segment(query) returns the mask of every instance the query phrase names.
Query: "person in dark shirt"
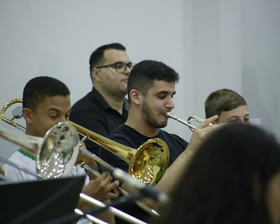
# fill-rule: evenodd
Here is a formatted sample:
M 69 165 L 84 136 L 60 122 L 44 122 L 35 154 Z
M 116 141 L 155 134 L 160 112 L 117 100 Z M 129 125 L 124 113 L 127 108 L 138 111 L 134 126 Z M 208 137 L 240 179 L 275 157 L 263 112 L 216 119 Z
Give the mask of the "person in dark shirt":
M 113 130 L 126 121 L 129 107 L 127 99 L 125 97 L 127 93 L 127 85 L 128 79 L 132 66 L 132 64 L 126 52 L 126 48 L 122 45 L 118 43 L 113 43 L 111 44 L 104 45 L 98 48 L 91 54 L 89 62 L 90 66 L 90 75 L 93 86 L 92 91 L 74 104 L 70 116 L 70 120 L 92 131 L 105 137 L 107 137 Z M 85 140 L 85 144 L 88 150 L 97 155 L 99 154 L 99 145 L 89 140 Z
M 170 223 L 183 224 L 275 224 L 279 223 L 280 213 L 280 146 L 275 137 L 275 136 L 255 126 L 242 123 L 238 123 L 225 126 L 216 132 L 201 145 L 186 169 L 182 172 L 182 177 L 179 182 L 170 195 L 171 199 L 171 203 L 160 211 L 161 217 L 155 218 L 148 223 L 153 224 L 170 224 Z
M 213 123 L 219 116 L 214 116 L 201 123 L 194 131 L 189 144 L 185 140 L 174 134 L 170 134 L 160 129 L 167 125 L 168 121 L 166 113 L 171 111 L 175 106 L 173 102 L 173 98 L 175 94 L 175 84 L 179 79 L 178 73 L 164 63 L 151 60 L 145 60 L 133 66 L 128 83 L 128 97 L 130 105 L 128 117 L 127 121 L 112 132 L 107 138 L 122 144 L 136 149 L 147 140 L 153 138 L 160 138 L 164 140 L 169 147 L 170 153 L 170 159 L 169 166 L 159 182 L 154 186 L 164 193 L 168 194 L 180 178 L 180 173 L 187 164 L 191 157 L 195 152 L 199 144 L 207 138 L 214 131 L 223 124 L 209 125 L 209 123 Z M 122 169 L 128 172 L 128 164 L 116 156 L 106 149 L 101 148 L 100 157 L 111 165 Z M 149 215 L 142 212 L 134 206 L 129 206 L 126 211 L 136 217 L 146 221 Z M 158 209 L 158 204 L 150 200 L 144 200 L 143 203 L 154 209 Z M 125 188 L 124 183 L 121 187 Z

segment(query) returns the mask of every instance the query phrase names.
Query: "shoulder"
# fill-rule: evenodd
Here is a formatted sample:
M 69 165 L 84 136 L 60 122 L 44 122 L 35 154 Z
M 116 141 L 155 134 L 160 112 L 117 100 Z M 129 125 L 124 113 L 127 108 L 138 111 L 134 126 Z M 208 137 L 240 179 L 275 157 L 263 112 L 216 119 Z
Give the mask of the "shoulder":
M 4 172 L 5 170 L 5 176 L 12 179 L 14 181 L 22 181 L 38 179 L 36 177 L 28 173 L 10 165 L 6 164 L 3 167 Z M 18 151 L 17 150 L 8 160 L 22 167 L 23 168 L 33 172 L 35 175 L 36 171 L 36 161 L 24 155 Z
M 93 92 L 90 92 L 83 97 L 77 101 L 73 104 L 72 108 L 77 109 L 75 108 L 80 108 L 81 106 L 84 107 L 90 105 L 94 102 L 96 101 L 97 103 L 98 101 L 94 96 L 92 93 Z M 91 104 L 88 104 L 89 103 Z
M 9 159 L 9 160 L 13 162 L 22 164 L 26 165 L 30 164 L 34 165 L 33 164 L 35 165 L 36 161 L 18 151 L 14 152 L 16 153 L 13 153 Z
M 132 137 L 140 135 L 139 133 L 132 128 L 124 124 L 121 124 L 121 125 L 114 130 L 114 131 L 109 134 L 108 138 L 113 139 L 128 139 Z
M 178 135 L 169 133 L 163 130 L 160 130 L 160 135 L 164 141 L 165 140 L 166 140 L 168 144 L 177 144 L 181 145 L 185 150 L 186 146 L 187 148 L 188 142 L 179 136 Z

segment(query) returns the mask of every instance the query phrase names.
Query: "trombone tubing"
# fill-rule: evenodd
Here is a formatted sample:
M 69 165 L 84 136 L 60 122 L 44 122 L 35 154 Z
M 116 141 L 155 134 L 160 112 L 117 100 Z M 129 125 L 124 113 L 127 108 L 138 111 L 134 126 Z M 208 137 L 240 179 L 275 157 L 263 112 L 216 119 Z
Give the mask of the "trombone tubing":
M 108 206 L 102 202 L 99 201 L 93 198 L 88 196 L 88 195 L 81 193 L 80 192 L 80 197 L 86 201 L 98 207 L 105 207 L 103 208 L 107 207 L 107 209 L 114 215 L 126 220 L 127 221 L 132 223 L 147 224 L 147 223 L 140 220 L 120 210 L 115 208 L 116 207 Z

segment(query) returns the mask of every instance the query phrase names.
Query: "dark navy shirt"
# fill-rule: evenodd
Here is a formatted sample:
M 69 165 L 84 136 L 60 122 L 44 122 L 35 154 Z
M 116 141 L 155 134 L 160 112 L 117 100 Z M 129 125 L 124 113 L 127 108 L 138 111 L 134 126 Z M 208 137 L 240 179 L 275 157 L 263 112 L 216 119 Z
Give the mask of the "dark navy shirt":
M 114 141 L 130 147 L 136 149 L 145 142 L 151 138 L 145 136 L 139 133 L 135 130 L 128 126 L 124 124 L 122 124 L 109 135 L 108 138 Z M 176 159 L 186 148 L 189 144 L 185 140 L 174 134 L 170 134 L 162 130 L 160 130 L 158 135 L 157 135 L 152 138 L 159 138 L 165 141 L 169 147 L 170 153 L 170 158 L 169 167 Z M 111 165 L 119 168 L 127 172 L 129 165 L 124 161 L 106 149 L 102 148 L 100 150 L 100 157 Z M 147 222 L 151 219 L 151 215 L 139 207 L 135 204 L 131 204 L 127 205 L 123 205 L 119 207 L 123 211 L 143 221 Z M 116 224 L 128 223 L 122 219 L 116 218 Z

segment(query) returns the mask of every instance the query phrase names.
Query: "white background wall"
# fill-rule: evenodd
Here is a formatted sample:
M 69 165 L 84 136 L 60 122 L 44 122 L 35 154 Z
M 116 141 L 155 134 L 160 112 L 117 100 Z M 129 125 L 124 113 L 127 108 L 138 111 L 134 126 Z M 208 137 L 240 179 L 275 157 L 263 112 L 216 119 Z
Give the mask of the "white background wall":
M 78 1 L 70 0 L 0 0 L 0 107 L 10 100 L 22 96 L 22 90 L 27 81 L 36 76 L 53 76 L 64 82 L 70 88 L 72 104 L 91 90 L 91 85 L 88 68 L 88 59 L 93 50 L 102 45 L 113 42 L 119 42 L 127 47 L 127 52 L 133 62 L 138 62 L 145 59 L 152 59 L 161 61 L 173 67 L 181 76 L 175 99 L 176 108 L 172 112 L 183 119 L 194 113 L 204 119 L 204 101 L 209 93 L 219 88 L 230 88 L 242 94 L 248 102 L 252 118 L 261 118 L 261 125 L 272 132 L 279 138 L 280 134 L 280 122 L 277 116 L 280 112 L 279 100 L 280 92 L 279 86 L 280 76 L 280 46 L 279 42 L 280 38 L 280 0 L 172 0 L 152 0 L 132 1 L 124 0 L 112 1 L 82 0 Z M 191 133 L 188 128 L 170 119 L 167 130 L 189 140 Z M 19 147 L 0 138 L 0 155 L 8 157 Z M 16 131 L 18 130 L 0 121 L 0 126 Z

